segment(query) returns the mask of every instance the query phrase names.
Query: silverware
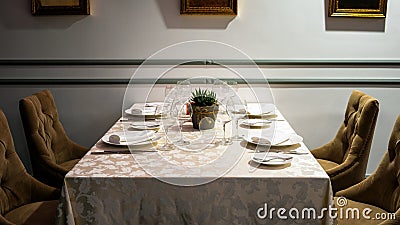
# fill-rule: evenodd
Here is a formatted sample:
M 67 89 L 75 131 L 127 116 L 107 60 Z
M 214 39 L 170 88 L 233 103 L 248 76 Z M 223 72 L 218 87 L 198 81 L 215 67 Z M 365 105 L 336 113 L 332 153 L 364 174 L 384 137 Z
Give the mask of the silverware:
M 290 154 L 303 155 L 310 154 L 307 152 L 300 152 L 295 150 L 292 150 L 288 151 L 277 151 L 277 153 L 286 154 Z
M 263 159 L 255 157 L 253 159 L 259 162 L 268 162 L 274 160 L 279 159 L 284 161 L 292 159 L 294 157 L 287 156 L 289 157 L 279 156 L 275 156 L 270 158 L 264 159 Z
M 289 138 L 287 138 L 277 143 L 272 144 L 274 145 L 278 145 L 283 143 L 291 139 Z
M 155 150 L 120 150 L 116 151 L 112 150 L 106 150 L 102 151 L 96 151 L 89 153 L 95 155 L 112 154 L 131 154 L 136 153 L 153 152 L 158 152 Z
M 257 124 L 262 125 L 266 125 L 271 123 L 271 121 L 258 121 L 254 122 L 249 122 L 251 123 L 247 122 L 243 123 L 248 126 L 255 126 Z

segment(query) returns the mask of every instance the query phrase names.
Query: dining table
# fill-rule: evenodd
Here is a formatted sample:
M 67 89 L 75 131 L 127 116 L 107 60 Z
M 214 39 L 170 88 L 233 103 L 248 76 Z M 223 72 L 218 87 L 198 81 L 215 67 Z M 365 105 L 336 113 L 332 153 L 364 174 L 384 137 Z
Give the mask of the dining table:
M 222 125 L 217 121 L 214 129 L 203 131 L 193 129 L 190 121 L 186 121 L 179 130 L 193 143 L 182 148 L 171 145 L 170 151 L 157 149 L 167 141 L 163 127 L 143 129 L 131 126 L 136 117 L 131 115 L 124 114 L 66 175 L 57 212 L 56 223 L 61 225 L 112 224 L 199 224 L 333 224 L 333 219 L 327 214 L 333 205 L 333 195 L 329 177 L 324 170 L 312 155 L 307 147 L 277 107 L 274 111 L 257 119 L 240 119 L 238 128 L 240 134 L 244 135 L 243 140 L 223 142 Z M 151 132 L 153 140 L 132 146 L 118 142 L 112 143 L 110 137 L 114 134 L 134 132 Z M 250 136 L 245 136 L 253 132 L 273 130 L 274 134 L 291 134 L 300 139 L 294 139 L 293 143 L 283 144 L 287 139 L 274 143 L 259 143 Z M 226 136 L 231 136 L 235 125 L 231 123 Z M 144 121 L 156 122 L 155 118 L 146 117 Z M 270 154 L 276 158 L 266 160 Z

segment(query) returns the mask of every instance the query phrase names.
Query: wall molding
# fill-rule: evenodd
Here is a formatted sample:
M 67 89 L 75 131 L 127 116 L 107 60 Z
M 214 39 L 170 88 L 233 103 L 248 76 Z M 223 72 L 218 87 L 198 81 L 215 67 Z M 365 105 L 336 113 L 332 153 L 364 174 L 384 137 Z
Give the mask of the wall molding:
M 288 59 L 276 59 L 270 60 L 262 59 L 250 61 L 242 60 L 200 60 L 196 59 L 180 60 L 154 60 L 134 59 L 0 59 L 0 66 L 138 66 L 145 62 L 149 65 L 174 65 L 178 64 L 191 65 L 211 65 L 215 64 L 234 65 L 254 65 L 254 63 L 259 66 L 277 65 L 290 66 L 365 66 L 370 67 L 393 66 L 400 67 L 400 59 L 383 60 L 347 59 L 340 60 L 334 59 L 309 59 L 304 60 Z
M 303 79 L 294 79 L 290 78 L 286 79 L 274 79 L 268 79 L 268 83 L 272 85 L 384 85 L 400 85 L 400 79 L 311 79 L 307 78 Z M 129 79 L 26 79 L 0 79 L 0 85 L 128 85 L 130 81 Z M 161 79 L 156 82 L 152 79 L 137 79 L 131 84 L 172 84 L 176 83 L 179 79 Z M 240 79 L 227 79 L 230 80 L 235 80 L 239 84 L 243 84 L 247 83 L 252 84 L 266 84 L 265 80 L 251 79 L 245 81 Z
M 234 60 L 221 60 L 217 61 L 209 60 L 154 60 L 145 62 L 149 65 L 170 65 L 183 64 L 188 66 L 221 64 L 238 66 L 245 65 L 254 65 L 254 63 L 261 67 L 277 66 L 284 68 L 350 68 L 369 68 L 400 69 L 400 60 L 256 60 L 252 61 Z M 0 68 L 10 69 L 19 68 L 33 68 L 41 70 L 49 67 L 57 70 L 59 66 L 65 71 L 65 66 L 70 67 L 88 68 L 95 67 L 109 67 L 113 68 L 139 66 L 145 61 L 141 59 L 44 59 L 0 59 Z M 68 78 L 63 77 L 50 79 L 35 77 L 24 77 L 14 78 L 0 74 L 0 85 L 126 85 L 131 81 L 127 78 L 114 78 L 110 77 L 94 78 L 86 78 L 82 77 Z M 367 78 L 318 78 L 303 77 L 299 78 L 269 78 L 268 83 L 274 85 L 352 85 L 362 85 L 366 86 L 373 85 L 383 86 L 392 85 L 400 85 L 400 78 Z M 235 79 L 239 84 L 243 84 L 247 82 L 253 84 L 265 84 L 265 80 L 259 79 L 251 79 L 245 80 Z M 150 84 L 154 83 L 154 79 L 137 79 L 134 84 Z M 177 79 L 161 79 L 156 82 L 159 84 L 167 84 L 176 83 Z

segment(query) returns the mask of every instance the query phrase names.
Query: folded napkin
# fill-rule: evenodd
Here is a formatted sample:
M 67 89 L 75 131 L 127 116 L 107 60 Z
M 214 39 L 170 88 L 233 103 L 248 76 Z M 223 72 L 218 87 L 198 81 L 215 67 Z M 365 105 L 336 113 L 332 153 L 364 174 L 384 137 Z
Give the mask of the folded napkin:
M 148 106 L 144 105 L 141 107 L 137 105 L 135 105 L 130 108 L 130 112 L 133 114 L 154 114 L 156 111 L 157 107 L 155 106 Z
M 266 145 L 277 145 L 283 143 L 288 140 L 289 140 L 290 136 L 289 134 L 288 136 L 284 136 L 274 137 L 272 140 L 272 142 L 269 138 L 259 137 L 251 137 L 252 142 L 259 144 Z
M 133 143 L 144 142 L 154 138 L 154 133 L 149 133 L 145 131 L 141 132 L 135 132 L 132 134 L 125 134 L 122 132 L 117 132 L 110 135 L 108 139 L 109 142 L 117 144 L 126 143 Z

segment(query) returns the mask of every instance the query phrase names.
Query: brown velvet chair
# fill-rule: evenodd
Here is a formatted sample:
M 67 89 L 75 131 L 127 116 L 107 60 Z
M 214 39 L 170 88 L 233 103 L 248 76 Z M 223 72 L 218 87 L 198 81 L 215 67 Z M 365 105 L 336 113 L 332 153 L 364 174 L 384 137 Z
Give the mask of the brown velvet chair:
M 25 224 L 32 224 L 43 225 L 54 224 L 54 220 L 56 215 L 56 210 L 60 193 L 58 189 L 46 185 L 40 182 L 27 173 L 14 148 L 14 143 L 10 131 L 7 120 L 3 112 L 0 109 L 0 197 L 0 225 Z
M 72 142 L 65 132 L 59 118 L 53 96 L 49 90 L 44 90 L 20 100 L 20 112 L 29 149 L 33 173 L 33 176 L 44 183 L 54 187 L 60 188 L 63 184 L 63 180 L 66 174 L 85 154 L 89 149 Z
M 359 209 L 360 215 L 360 220 L 354 220 L 343 218 L 338 220 L 339 225 L 352 225 L 383 224 L 400 224 L 400 144 L 400 115 L 396 121 L 391 135 L 389 140 L 388 149 L 375 172 L 367 178 L 361 182 L 344 190 L 340 191 L 336 193 L 335 204 L 339 196 L 347 198 L 347 203 L 343 208 L 343 201 L 340 201 L 340 204 L 336 204 L 336 208 L 340 209 L 341 207 L 345 211 L 349 208 L 355 208 Z M 395 218 L 383 221 L 384 220 L 373 220 L 377 213 L 387 213 L 385 212 L 395 213 Z M 369 207 L 372 211 L 368 214 L 372 219 L 366 219 L 362 216 L 362 210 Z
M 345 118 L 333 140 L 321 147 L 311 150 L 311 152 L 321 165 L 330 177 L 334 193 L 344 189 L 357 183 L 364 179 L 370 150 L 378 114 L 379 108 L 379 104 L 376 99 L 355 89 L 350 96 L 345 114 Z

